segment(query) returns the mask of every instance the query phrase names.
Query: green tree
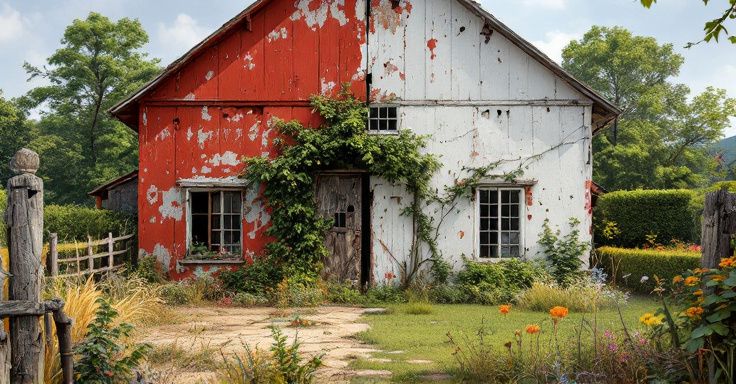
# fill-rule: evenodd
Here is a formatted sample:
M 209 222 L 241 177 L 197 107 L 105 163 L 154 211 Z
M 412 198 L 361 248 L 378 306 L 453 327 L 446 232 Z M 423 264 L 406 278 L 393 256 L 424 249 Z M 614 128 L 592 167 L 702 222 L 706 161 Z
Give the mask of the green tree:
M 724 25 L 727 21 L 736 19 L 736 0 L 726 0 L 727 2 L 725 10 L 721 12 L 720 16 L 705 23 L 704 30 L 705 34 L 703 39 L 695 43 L 688 43 L 688 47 L 703 41 L 708 42 L 712 40 L 718 42 L 721 32 L 733 43 L 736 44 L 736 36 L 729 36 L 729 33 L 727 29 Z M 640 0 L 642 5 L 649 9 L 658 0 L 656 0 Z M 702 0 L 706 6 L 713 1 L 710 0 Z
M 57 158 L 44 157 L 46 162 L 58 162 L 59 168 L 69 164 L 78 164 L 77 175 L 64 181 L 54 178 L 48 180 L 48 187 L 55 195 L 54 202 L 87 202 L 85 193 L 97 184 L 131 170 L 137 166 L 137 138 L 134 133 L 107 115 L 106 110 L 123 97 L 136 89 L 159 72 L 158 59 L 149 59 L 141 49 L 148 41 L 148 36 L 139 21 L 126 18 L 114 22 L 99 13 L 90 13 L 86 19 L 73 21 L 66 29 L 59 49 L 48 58 L 48 66 L 41 68 L 23 64 L 31 79 L 39 77 L 47 80 L 51 84 L 32 89 L 24 99 L 24 105 L 29 108 L 44 106 L 40 125 L 42 134 L 54 136 L 53 143 L 47 143 L 45 147 L 54 147 Z
M 12 176 L 9 167 L 9 162 L 16 151 L 27 145 L 31 141 L 33 127 L 32 122 L 27 120 L 27 117 L 23 110 L 17 106 L 15 102 L 6 99 L 2 97 L 2 92 L 0 89 L 0 183 L 4 186 L 8 178 Z
M 618 27 L 611 28 L 595 26 L 579 40 L 571 42 L 563 51 L 563 67 L 621 107 L 623 112 L 612 128 L 594 138 L 594 179 L 610 189 L 661 188 L 684 188 L 702 185 L 721 177 L 716 160 L 709 152 L 709 145 L 718 140 L 729 125 L 729 117 L 736 115 L 736 101 L 727 97 L 725 90 L 710 88 L 690 100 L 690 91 L 688 87 L 673 82 L 685 60 L 673 50 L 672 44 L 661 45 L 653 38 L 632 35 L 628 30 Z

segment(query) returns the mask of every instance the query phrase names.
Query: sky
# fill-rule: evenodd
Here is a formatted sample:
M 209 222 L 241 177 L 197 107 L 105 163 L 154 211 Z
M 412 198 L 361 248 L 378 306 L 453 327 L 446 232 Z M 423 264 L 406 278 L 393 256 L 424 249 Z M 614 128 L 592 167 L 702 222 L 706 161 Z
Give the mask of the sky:
M 643 8 L 638 0 L 481 0 L 482 5 L 503 22 L 559 63 L 562 48 L 573 39 L 579 39 L 593 25 L 622 26 L 639 35 L 653 36 L 661 43 L 672 43 L 677 51 L 685 57 L 685 63 L 675 81 L 689 86 L 694 93 L 700 92 L 710 85 L 726 89 L 731 97 L 736 97 L 736 45 L 725 42 L 718 44 L 701 44 L 689 49 L 684 48 L 685 43 L 701 39 L 704 21 L 715 18 L 726 4 L 725 0 L 711 1 L 707 7 L 699 0 L 661 0 L 649 10 Z M 250 4 L 254 0 L 0 0 L 0 87 L 5 97 L 18 97 L 39 83 L 26 81 L 27 76 L 22 66 L 25 61 L 38 66 L 44 65 L 46 58 L 58 48 L 65 27 L 75 19 L 85 17 L 91 11 L 99 12 L 113 19 L 127 17 L 139 19 L 150 36 L 150 43 L 144 48 L 153 57 L 161 58 L 164 65 L 168 64 Z M 736 119 L 726 132 L 726 136 L 736 135 Z

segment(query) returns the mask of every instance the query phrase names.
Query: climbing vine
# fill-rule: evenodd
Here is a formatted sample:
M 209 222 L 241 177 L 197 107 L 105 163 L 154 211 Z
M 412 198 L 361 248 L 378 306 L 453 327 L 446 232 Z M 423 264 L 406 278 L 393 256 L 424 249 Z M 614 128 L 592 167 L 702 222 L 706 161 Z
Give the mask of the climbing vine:
M 274 124 L 280 137 L 274 142 L 278 155 L 274 158 L 255 157 L 244 159 L 247 167 L 243 177 L 250 182 L 263 185 L 263 196 L 271 210 L 272 220 L 266 234 L 273 238 L 266 250 L 273 259 L 280 262 L 290 278 L 307 283 L 316 280 L 319 274 L 321 261 L 328 253 L 324 243 L 325 233 L 331 226 L 331 222 L 320 217 L 315 202 L 314 182 L 318 171 L 340 169 L 358 169 L 365 170 L 390 182 L 404 185 L 415 197 L 415 211 L 407 212 L 420 222 L 425 220 L 419 209 L 420 202 L 430 195 L 430 180 L 440 165 L 435 156 L 421 153 L 427 138 L 404 131 L 392 136 L 369 135 L 365 129 L 369 111 L 363 102 L 353 97 L 345 88 L 337 98 L 318 96 L 312 98 L 312 105 L 325 121 L 319 129 L 308 128 L 296 121 L 278 121 Z

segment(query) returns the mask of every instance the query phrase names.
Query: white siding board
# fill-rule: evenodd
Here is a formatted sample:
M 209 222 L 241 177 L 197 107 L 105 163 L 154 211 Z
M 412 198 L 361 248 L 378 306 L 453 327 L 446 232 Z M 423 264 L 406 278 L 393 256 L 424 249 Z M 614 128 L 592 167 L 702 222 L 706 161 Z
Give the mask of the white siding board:
M 478 18 L 461 4 L 455 1 L 451 1 L 453 18 L 451 38 L 452 50 L 451 64 L 452 74 L 452 100 L 478 100 L 480 96 L 480 44 L 482 24 L 478 22 Z
M 426 62 L 426 97 L 430 100 L 450 100 L 452 92 L 452 70 L 451 66 L 452 48 L 452 39 L 450 38 L 452 31 L 452 6 L 450 1 L 442 0 L 426 0 L 427 9 L 426 14 L 428 18 L 425 23 L 426 30 L 425 34 L 427 39 L 424 43 L 429 58 Z M 434 42 L 435 47 L 430 49 L 430 41 Z

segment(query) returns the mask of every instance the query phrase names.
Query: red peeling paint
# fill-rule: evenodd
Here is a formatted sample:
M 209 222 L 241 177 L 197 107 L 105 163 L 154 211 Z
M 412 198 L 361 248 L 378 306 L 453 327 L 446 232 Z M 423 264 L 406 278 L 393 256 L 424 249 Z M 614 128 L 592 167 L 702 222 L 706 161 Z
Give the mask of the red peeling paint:
M 243 157 L 270 156 L 274 153 L 273 140 L 277 137 L 272 124 L 273 119 L 297 120 L 308 126 L 319 126 L 320 119 L 308 105 L 310 96 L 321 93 L 323 84 L 350 84 L 353 94 L 366 98 L 365 66 L 363 48 L 367 40 L 364 16 L 357 0 L 345 0 L 336 16 L 331 6 L 326 19 L 308 17 L 302 11 L 319 12 L 325 4 L 322 0 L 312 0 L 304 10 L 293 0 L 274 0 L 267 6 L 255 11 L 241 27 L 233 29 L 158 85 L 140 101 L 139 130 L 139 247 L 142 254 L 158 253 L 172 279 L 184 279 L 194 274 L 211 272 L 210 267 L 185 266 L 179 263 L 187 254 L 187 215 L 186 190 L 178 185 L 183 180 L 201 178 L 235 178 L 244 171 Z M 268 212 L 262 213 L 260 199 L 244 198 L 244 210 L 261 214 L 244 215 L 241 225 L 243 235 L 241 241 L 246 258 L 261 254 L 270 239 L 265 233 L 268 227 Z M 398 27 L 400 23 L 400 19 L 389 21 Z M 376 97 L 382 97 L 380 90 L 374 90 Z
M 461 239 L 463 239 L 465 235 L 465 232 L 463 231 L 459 231 L 458 233 L 458 237 Z
M 528 186 L 526 187 L 525 188 L 525 193 L 526 205 L 528 206 L 532 206 L 533 204 L 533 194 L 532 187 Z
M 431 58 L 433 61 L 436 57 L 436 54 L 434 50 L 435 50 L 437 46 L 438 40 L 433 38 L 427 41 L 427 46 L 429 49 L 431 53 L 430 59 Z
M 584 207 L 588 214 L 588 215 L 592 215 L 593 211 L 593 208 L 591 190 L 593 184 L 592 180 L 586 180 L 585 183 L 585 207 Z

